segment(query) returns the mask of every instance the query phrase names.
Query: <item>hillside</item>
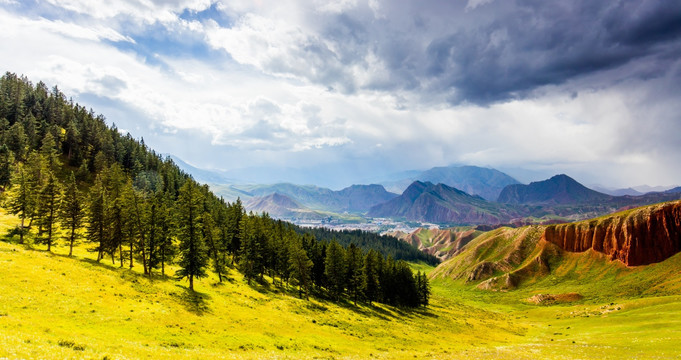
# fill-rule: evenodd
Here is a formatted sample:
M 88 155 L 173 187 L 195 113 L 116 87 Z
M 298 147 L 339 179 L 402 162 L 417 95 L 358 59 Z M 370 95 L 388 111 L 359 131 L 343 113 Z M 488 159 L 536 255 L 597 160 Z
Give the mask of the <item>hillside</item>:
M 606 255 L 611 259 L 616 259 L 629 266 L 645 265 L 662 261 L 681 251 L 681 201 L 655 205 L 623 212 L 600 218 L 576 223 L 553 225 L 546 227 L 542 239 L 557 245 L 562 249 L 571 252 L 583 252 L 591 249 Z
M 272 287 L 268 276 L 262 285 L 248 286 L 242 274 L 231 268 L 226 275 L 228 280 L 220 284 L 213 274 L 198 284 L 195 294 L 186 290 L 186 282 L 159 276 L 150 279 L 142 274 L 140 265 L 130 269 L 113 266 L 108 262 L 97 263 L 84 244 L 78 244 L 73 257 L 65 256 L 67 249 L 60 245 L 51 253 L 0 241 L 0 358 L 80 359 L 84 358 L 109 359 L 283 358 L 390 359 L 420 358 L 533 359 L 563 359 L 566 351 L 580 359 L 678 357 L 678 329 L 681 325 L 681 296 L 651 297 L 679 291 L 678 272 L 661 268 L 667 261 L 639 272 L 609 272 L 603 277 L 600 257 L 584 264 L 581 257 L 570 260 L 578 272 L 597 264 L 592 273 L 584 273 L 589 280 L 600 276 L 600 282 L 589 284 L 595 294 L 573 304 L 567 303 L 557 306 L 538 306 L 524 300 L 538 293 L 566 291 L 561 283 L 546 282 L 529 291 L 485 292 L 445 279 L 432 281 L 432 305 L 426 310 L 410 310 L 378 304 L 354 306 L 322 299 L 300 300 L 294 288 Z M 648 287 L 614 286 L 613 280 L 625 273 L 626 284 L 649 285 L 641 280 L 649 279 L 657 285 Z M 0 233 L 5 234 L 18 220 L 0 213 Z M 621 333 L 626 333 L 628 341 L 621 342 Z M 666 282 L 657 282 L 662 275 L 668 277 Z M 575 283 L 573 278 L 564 276 L 564 281 Z M 630 295 L 637 290 L 643 297 Z M 614 296 L 617 290 L 624 296 Z
M 391 191 L 401 193 L 414 181 L 431 182 L 436 184 L 441 183 L 458 189 L 472 195 L 478 195 L 487 200 L 491 201 L 495 201 L 503 188 L 508 185 L 515 184 L 519 182 L 506 174 L 495 169 L 472 166 L 450 166 L 448 167 L 435 167 L 403 179 L 382 183 Z
M 472 227 L 457 227 L 459 228 L 439 229 L 434 229 L 420 228 L 410 233 L 406 233 L 398 231 L 387 234 L 395 237 L 416 247 L 423 252 L 434 255 L 441 260 L 446 260 L 450 258 L 460 251 L 466 244 L 484 232 L 476 230 Z
M 512 209 L 504 206 L 489 202 L 478 196 L 472 196 L 464 192 L 446 185 L 427 182 L 416 181 L 406 189 L 402 195 L 387 202 L 372 207 L 366 215 L 373 217 L 383 217 L 402 218 L 412 221 L 420 221 L 442 223 L 473 224 L 497 224 L 506 222 L 518 214 Z
M 638 208 L 592 220 L 577 223 L 545 226 L 532 226 L 515 229 L 502 228 L 485 233 L 472 241 L 459 253 L 436 268 L 430 275 L 434 278 L 445 278 L 468 284 L 472 284 L 482 289 L 536 289 L 553 284 L 586 297 L 659 295 L 664 294 L 673 294 L 681 288 L 681 271 L 679 259 L 681 248 L 681 201 Z M 645 266 L 633 265 L 650 264 Z

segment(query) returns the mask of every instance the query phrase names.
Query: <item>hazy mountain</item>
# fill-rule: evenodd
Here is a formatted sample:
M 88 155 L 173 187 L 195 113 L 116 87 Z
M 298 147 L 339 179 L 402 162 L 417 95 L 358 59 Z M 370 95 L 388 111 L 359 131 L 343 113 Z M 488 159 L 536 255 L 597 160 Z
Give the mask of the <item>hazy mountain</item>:
M 634 196 L 639 196 L 644 194 L 630 187 L 629 188 L 613 189 L 597 185 L 593 185 L 588 187 L 589 188 L 602 193 L 613 196 L 627 196 L 625 195 Z
M 500 194 L 497 201 L 501 203 L 513 204 L 554 205 L 581 204 L 606 202 L 612 199 L 612 196 L 589 189 L 568 176 L 562 174 L 543 181 L 533 182 L 528 185 L 518 184 L 510 185 L 505 187 Z
M 519 183 L 518 181 L 504 173 L 494 169 L 474 166 L 451 166 L 447 167 L 437 167 L 418 173 L 412 177 L 384 183 L 388 190 L 400 192 L 403 191 L 414 181 L 421 181 L 435 183 L 441 183 L 473 195 L 478 195 L 488 200 L 494 201 L 505 186 Z
M 286 195 L 278 193 L 269 194 L 269 195 L 254 197 L 244 203 L 244 206 L 247 211 L 252 211 L 255 213 L 267 212 L 272 218 L 287 220 L 297 219 L 312 220 L 318 220 L 334 218 L 338 218 L 339 215 L 321 211 L 310 209 L 300 204 Z
M 215 183 L 220 184 L 233 183 L 237 181 L 218 171 L 208 170 L 198 168 L 187 163 L 178 157 L 171 154 L 163 154 L 166 156 L 170 157 L 173 161 L 180 169 L 189 174 L 197 181 L 201 183 Z
M 369 208 L 377 204 L 385 202 L 398 196 L 397 194 L 388 192 L 380 185 L 354 185 L 338 191 L 334 191 L 329 189 L 311 185 L 298 185 L 286 183 L 266 185 L 235 185 L 228 188 L 232 190 L 239 190 L 251 197 L 259 197 L 276 193 L 285 195 L 302 205 L 310 209 L 340 213 L 346 212 L 355 213 L 363 213 L 369 210 Z
M 415 181 L 406 189 L 402 195 L 384 203 L 375 206 L 370 209 L 367 215 L 373 217 L 403 218 L 407 220 L 441 223 L 474 224 L 497 224 L 505 222 L 517 215 L 515 211 L 505 206 L 489 202 L 477 195 L 470 195 L 462 191 L 444 184 L 435 185 L 430 182 Z
M 677 187 L 664 191 L 666 192 L 664 193 L 681 193 L 681 186 Z
M 277 193 L 276 193 L 265 196 L 252 198 L 245 203 L 244 204 L 245 210 L 257 213 L 265 212 L 276 218 L 289 218 L 294 217 L 298 210 L 308 210 L 287 196 Z
M 642 193 L 659 192 L 664 192 L 671 189 L 672 188 L 674 188 L 674 186 L 655 186 L 643 185 L 639 185 L 637 186 L 633 186 L 632 188 Z

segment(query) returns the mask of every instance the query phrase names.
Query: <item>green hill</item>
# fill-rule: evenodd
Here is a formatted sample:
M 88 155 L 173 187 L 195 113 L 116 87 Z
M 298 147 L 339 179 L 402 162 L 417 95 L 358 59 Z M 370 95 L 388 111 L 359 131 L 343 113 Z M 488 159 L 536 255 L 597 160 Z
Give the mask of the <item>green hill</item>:
M 672 276 L 657 294 L 652 289 L 634 297 L 631 291 L 620 297 L 606 295 L 599 297 L 586 296 L 580 301 L 549 306 L 532 304 L 525 299 L 539 292 L 557 293 L 567 287 L 555 279 L 535 284 L 532 291 L 489 292 L 477 289 L 460 281 L 439 278 L 431 283 L 433 292 L 429 309 L 410 310 L 378 304 L 357 306 L 318 299 L 300 300 L 295 289 L 266 286 L 248 286 L 240 272 L 230 270 L 222 284 L 212 275 L 197 284 L 196 293 L 188 292 L 185 281 L 157 276 L 150 279 L 142 274 L 140 265 L 130 269 L 97 262 L 85 244 L 78 244 L 72 257 L 66 256 L 68 249 L 60 242 L 51 253 L 12 243 L 0 242 L 0 338 L 0 358 L 17 359 L 185 359 L 210 358 L 260 359 L 264 358 L 293 359 L 404 359 L 408 358 L 487 359 L 558 359 L 567 357 L 584 359 L 671 358 L 679 356 L 678 336 L 681 325 L 681 295 L 661 296 L 678 285 L 678 278 Z M 567 270 L 572 263 L 580 272 L 591 265 L 607 266 L 606 260 L 594 257 L 590 263 L 581 264 L 581 259 L 574 258 L 565 263 Z M 0 213 L 0 233 L 5 234 L 17 224 L 18 219 Z M 650 267 L 634 276 L 642 277 L 665 272 Z M 599 284 L 592 284 L 594 295 Z
M 662 261 L 643 266 L 628 266 L 608 253 L 614 251 L 637 251 L 620 240 L 607 238 L 599 239 L 599 235 L 634 233 L 645 237 L 636 240 L 639 244 L 651 239 L 657 239 L 657 234 L 640 232 L 628 224 L 635 224 L 639 227 L 676 236 L 680 220 L 678 211 L 679 201 L 660 205 L 652 205 L 573 224 L 542 226 L 531 226 L 520 228 L 500 228 L 483 234 L 471 241 L 456 255 L 436 268 L 430 276 L 436 279 L 449 279 L 459 284 L 485 290 L 502 290 L 527 295 L 538 292 L 577 293 L 587 301 L 603 301 L 641 297 L 677 295 L 681 290 L 681 255 L 677 249 L 664 245 L 669 251 Z M 572 244 L 557 245 L 546 240 L 546 230 L 555 237 L 556 228 L 567 228 L 572 239 L 588 240 L 594 247 L 584 247 L 577 252 L 567 251 L 562 247 L 573 248 Z M 661 223 L 654 215 L 662 209 L 673 217 L 665 215 L 667 226 L 663 229 L 657 229 L 646 222 L 648 217 L 652 223 Z M 603 249 L 603 240 L 607 242 L 621 242 L 622 250 Z M 611 228 L 606 232 L 597 227 L 603 223 L 620 225 L 623 229 Z

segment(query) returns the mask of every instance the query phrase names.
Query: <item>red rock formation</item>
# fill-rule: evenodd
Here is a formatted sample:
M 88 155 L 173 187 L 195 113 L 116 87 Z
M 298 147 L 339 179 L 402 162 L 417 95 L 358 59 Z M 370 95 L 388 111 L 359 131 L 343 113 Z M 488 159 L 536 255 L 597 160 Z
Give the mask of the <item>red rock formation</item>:
M 554 225 L 549 226 L 544 230 L 543 238 L 567 251 L 574 252 L 581 252 L 591 249 L 606 254 L 612 259 L 618 259 L 628 266 L 645 265 L 662 261 L 681 251 L 681 200 L 642 208 L 602 218 L 574 223 Z

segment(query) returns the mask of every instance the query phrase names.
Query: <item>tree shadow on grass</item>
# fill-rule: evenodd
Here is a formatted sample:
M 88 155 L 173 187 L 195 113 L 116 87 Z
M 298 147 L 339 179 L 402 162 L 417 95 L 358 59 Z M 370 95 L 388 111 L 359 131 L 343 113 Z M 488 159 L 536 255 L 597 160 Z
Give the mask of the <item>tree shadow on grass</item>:
M 210 314 L 212 312 L 208 305 L 208 301 L 211 299 L 210 295 L 204 293 L 193 291 L 186 287 L 180 285 L 176 285 L 181 291 L 174 294 L 176 300 L 186 308 L 186 310 L 195 314 L 201 316 L 207 313 Z
M 425 307 L 419 307 L 415 308 L 394 306 L 375 302 L 370 305 L 364 302 L 357 305 L 355 305 L 352 301 L 345 299 L 338 301 L 334 301 L 328 300 L 332 303 L 366 317 L 374 317 L 382 320 L 399 319 L 418 317 L 423 317 L 438 318 L 439 316 L 432 312 L 432 309 Z

